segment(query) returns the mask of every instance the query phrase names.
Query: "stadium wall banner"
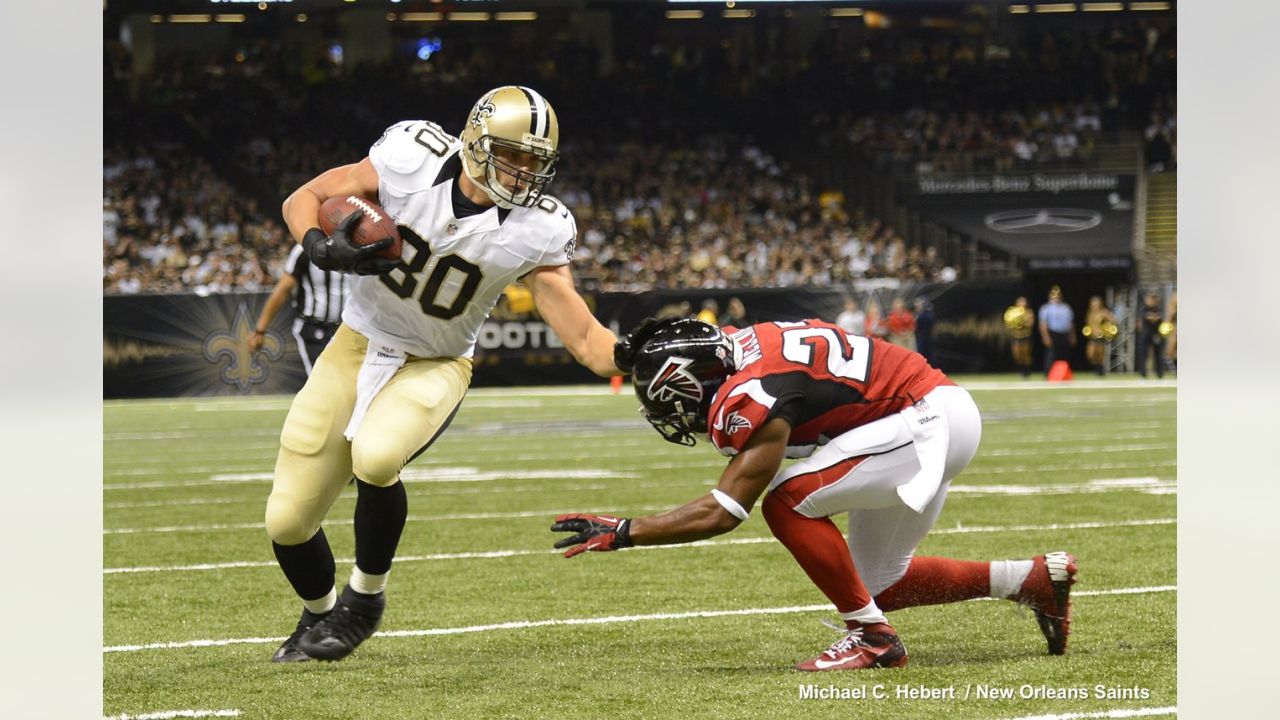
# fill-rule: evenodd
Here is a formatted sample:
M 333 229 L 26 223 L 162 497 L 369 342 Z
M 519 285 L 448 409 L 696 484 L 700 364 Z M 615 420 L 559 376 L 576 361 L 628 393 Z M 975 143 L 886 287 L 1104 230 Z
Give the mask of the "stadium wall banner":
M 1114 270 L 1129 271 L 1133 265 L 1135 175 L 1089 171 L 1085 172 L 1006 174 L 942 174 L 920 175 L 898 186 L 909 206 L 924 216 L 989 245 L 1019 257 L 1027 270 L 1082 271 Z
M 292 331 L 293 317 L 288 309 L 276 315 L 260 352 L 248 351 L 254 324 L 269 294 L 249 293 L 106 296 L 103 305 L 103 381 L 105 398 L 200 396 L 245 396 L 295 393 L 307 379 Z M 583 293 L 595 315 L 616 333 L 631 329 L 647 316 L 695 315 L 708 298 L 718 303 L 720 323 L 733 322 L 724 316 L 731 297 L 741 299 L 748 315 L 740 323 L 820 318 L 834 321 L 848 296 L 856 298 L 872 318 L 885 316 L 894 297 L 929 299 L 935 315 L 934 362 L 948 372 L 977 372 L 1009 369 L 1000 316 L 1006 306 L 1025 289 L 1020 284 L 1003 281 L 941 284 L 906 284 L 892 280 L 861 282 L 852 286 L 754 289 L 668 290 L 639 293 Z M 504 297 L 478 335 L 473 384 L 477 386 L 601 383 L 605 381 L 577 363 L 559 339 L 535 311 L 514 312 Z

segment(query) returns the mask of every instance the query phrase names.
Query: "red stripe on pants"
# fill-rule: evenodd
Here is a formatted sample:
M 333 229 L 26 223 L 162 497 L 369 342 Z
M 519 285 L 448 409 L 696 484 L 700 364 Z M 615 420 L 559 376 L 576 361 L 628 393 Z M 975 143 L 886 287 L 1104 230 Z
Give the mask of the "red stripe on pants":
M 912 559 L 905 575 L 896 583 L 879 594 L 875 599 L 879 608 L 885 612 L 914 606 L 949 603 L 990 596 L 990 562 L 967 561 L 941 557 L 916 556 Z
M 793 508 L 805 500 L 808 496 L 822 488 L 837 483 L 870 456 L 856 456 L 844 459 L 828 467 L 795 476 L 789 479 L 770 493 L 770 497 L 781 496 L 788 506 Z
M 827 518 L 808 518 L 795 511 L 791 502 L 776 490 L 767 495 L 762 507 L 762 513 L 772 533 L 789 551 L 811 580 L 829 599 L 840 613 L 850 613 L 866 607 L 871 601 L 870 594 L 854 567 L 845 538 L 833 522 Z

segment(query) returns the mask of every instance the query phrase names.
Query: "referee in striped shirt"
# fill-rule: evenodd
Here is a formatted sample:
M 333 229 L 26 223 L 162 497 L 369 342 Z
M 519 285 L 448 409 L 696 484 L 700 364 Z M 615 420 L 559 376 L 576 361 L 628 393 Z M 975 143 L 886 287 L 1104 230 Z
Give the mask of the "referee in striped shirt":
M 264 342 L 266 329 L 292 293 L 297 317 L 293 325 L 293 334 L 307 374 L 311 373 L 314 362 L 330 340 L 341 321 L 342 310 L 350 291 L 349 277 L 339 272 L 322 270 L 314 266 L 303 251 L 302 245 L 298 244 L 292 248 L 285 264 L 285 271 L 270 295 L 258 319 L 250 343 L 250 352 L 257 352 Z

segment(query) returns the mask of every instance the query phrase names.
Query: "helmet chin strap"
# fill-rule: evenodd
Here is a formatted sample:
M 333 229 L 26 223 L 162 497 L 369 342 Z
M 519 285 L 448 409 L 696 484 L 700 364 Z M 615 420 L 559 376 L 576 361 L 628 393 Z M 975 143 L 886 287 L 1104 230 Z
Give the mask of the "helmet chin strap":
M 506 209 L 513 209 L 516 205 L 513 201 L 500 195 L 497 189 L 502 187 L 497 178 L 497 172 L 492 163 L 486 160 L 484 164 L 484 169 L 485 176 L 482 182 L 478 183 L 489 197 L 500 207 Z

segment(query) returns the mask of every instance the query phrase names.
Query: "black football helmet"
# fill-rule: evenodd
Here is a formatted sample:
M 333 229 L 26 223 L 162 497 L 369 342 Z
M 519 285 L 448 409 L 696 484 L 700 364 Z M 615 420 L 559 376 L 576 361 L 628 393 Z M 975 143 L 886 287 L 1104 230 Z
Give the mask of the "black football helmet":
M 706 434 L 711 402 L 717 390 L 735 369 L 731 341 L 718 327 L 692 319 L 682 319 L 670 323 L 655 332 L 635 354 L 632 380 L 644 417 L 667 441 L 687 446 L 696 445 L 694 434 Z

